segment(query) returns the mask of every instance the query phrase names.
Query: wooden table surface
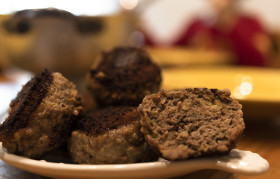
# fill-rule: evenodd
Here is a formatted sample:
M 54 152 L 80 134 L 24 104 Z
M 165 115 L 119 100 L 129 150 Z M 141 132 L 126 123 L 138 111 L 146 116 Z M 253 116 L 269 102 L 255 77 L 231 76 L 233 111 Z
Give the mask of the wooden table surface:
M 267 118 L 268 119 L 261 119 L 257 120 L 253 119 L 248 119 L 246 122 L 246 127 L 245 132 L 243 137 L 238 144 L 238 149 L 247 150 L 257 153 L 267 160 L 270 165 L 269 170 L 264 174 L 260 176 L 239 176 L 240 179 L 251 179 L 255 178 L 260 179 L 276 179 L 280 178 L 280 118 L 271 119 Z
M 259 154 L 269 162 L 270 166 L 269 170 L 265 174 L 258 176 L 252 176 L 234 175 L 224 172 L 217 171 L 213 170 L 206 170 L 197 172 L 190 175 L 178 178 L 190 179 L 193 178 L 227 178 L 250 179 L 275 179 L 280 178 L 280 119 L 275 118 L 273 119 L 268 118 L 264 119 L 258 119 L 245 118 L 246 128 L 243 136 L 238 144 L 237 148 L 243 150 L 248 150 Z M 7 164 L 0 160 L 0 179 L 31 179 L 29 178 L 38 179 L 46 179 L 46 177 L 39 176 L 13 167 Z M 0 76 L 0 81 L 6 81 L 6 79 Z

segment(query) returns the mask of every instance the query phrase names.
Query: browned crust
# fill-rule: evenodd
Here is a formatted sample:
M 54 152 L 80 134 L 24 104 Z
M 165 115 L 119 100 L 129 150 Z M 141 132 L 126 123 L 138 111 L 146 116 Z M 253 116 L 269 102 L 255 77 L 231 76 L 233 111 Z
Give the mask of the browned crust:
M 42 101 L 46 96 L 49 88 L 53 81 L 53 77 L 51 73 L 46 69 L 39 75 L 37 75 L 33 78 L 28 83 L 24 85 L 22 89 L 18 94 L 16 98 L 10 103 L 10 106 L 11 110 L 8 117 L 3 123 L 0 127 L 0 140 L 8 140 L 12 139 L 15 132 L 20 129 L 26 127 L 30 118 L 32 114 L 38 107 Z
M 141 102 L 144 96 L 158 91 L 160 86 L 161 80 L 161 71 L 160 67 L 152 62 L 147 52 L 142 49 L 134 48 L 130 47 L 126 48 L 119 48 L 112 49 L 112 51 L 103 53 L 100 63 L 96 67 L 90 71 L 90 80 L 88 88 L 92 93 L 100 106 L 117 105 L 129 105 L 138 106 Z
M 77 130 L 84 132 L 93 136 L 97 136 L 114 129 L 117 129 L 121 127 L 132 123 L 136 121 L 139 121 L 139 117 L 136 110 L 136 107 L 130 107 L 126 106 L 114 107 L 111 106 L 95 112 L 89 113 L 82 119 L 78 121 Z

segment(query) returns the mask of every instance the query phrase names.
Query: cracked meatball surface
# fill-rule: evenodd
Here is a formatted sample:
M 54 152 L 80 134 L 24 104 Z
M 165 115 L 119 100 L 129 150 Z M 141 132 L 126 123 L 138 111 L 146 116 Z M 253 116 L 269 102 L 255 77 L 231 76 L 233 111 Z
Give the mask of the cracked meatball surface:
M 230 91 L 226 89 L 222 90 L 202 88 L 189 88 L 181 90 L 162 90 L 159 92 L 151 95 L 147 95 L 139 106 L 138 111 L 141 118 L 142 130 L 146 139 L 150 146 L 160 153 L 162 157 L 171 160 L 178 160 L 202 156 L 227 153 L 233 148 L 234 148 L 245 127 L 244 122 L 242 117 L 243 115 L 240 104 L 235 100 L 230 97 Z

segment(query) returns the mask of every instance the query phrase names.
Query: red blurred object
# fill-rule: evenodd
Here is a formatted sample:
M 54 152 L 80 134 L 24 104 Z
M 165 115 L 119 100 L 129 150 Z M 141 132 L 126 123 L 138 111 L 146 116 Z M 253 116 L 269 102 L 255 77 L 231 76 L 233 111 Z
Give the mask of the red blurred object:
M 259 22 L 255 18 L 244 16 L 236 15 L 232 23 L 224 26 L 220 24 L 212 23 L 206 20 L 202 19 L 197 19 L 193 21 L 183 34 L 173 45 L 195 46 L 203 44 L 207 48 L 214 49 L 218 48 L 230 50 L 236 55 L 237 59 L 237 63 L 240 65 L 261 66 L 265 66 L 266 56 L 256 47 L 255 40 L 256 36 L 260 34 L 266 34 L 266 32 Z

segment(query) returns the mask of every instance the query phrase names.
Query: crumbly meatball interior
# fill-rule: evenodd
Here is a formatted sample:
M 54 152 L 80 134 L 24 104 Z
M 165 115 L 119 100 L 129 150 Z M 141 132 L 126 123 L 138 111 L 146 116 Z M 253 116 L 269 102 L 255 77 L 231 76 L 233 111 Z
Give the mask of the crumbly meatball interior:
M 104 52 L 100 58 L 96 62 L 88 75 L 87 82 L 87 88 L 90 92 L 96 101 L 98 105 L 102 107 L 106 106 L 115 105 L 127 105 L 138 106 L 141 102 L 145 95 L 154 93 L 158 91 L 160 87 L 161 79 L 161 70 L 159 66 L 152 62 L 147 52 L 142 49 L 130 47 L 119 47 L 108 52 Z
M 63 144 L 69 135 L 73 124 L 82 109 L 80 103 L 77 91 L 74 84 L 70 82 L 59 73 L 51 73 L 45 70 L 42 74 L 35 77 L 24 86 L 15 99 L 11 102 L 9 115 L 0 127 L 0 140 L 2 141 L 2 145 L 8 150 L 8 152 L 17 154 L 36 159 L 40 159 L 47 153 Z
M 137 108 L 140 115 L 142 124 L 142 131 L 149 144 L 154 148 L 159 151 L 164 158 L 171 160 L 175 160 L 208 155 L 228 153 L 235 146 L 245 127 L 242 116 L 241 105 L 235 100 L 230 97 L 230 90 L 223 90 L 200 88 L 188 88 L 183 90 L 177 90 L 173 91 L 163 90 L 155 94 L 149 95 L 144 98 L 142 104 Z
M 155 159 L 156 156 L 154 155 L 145 141 L 143 135 L 140 131 L 140 125 L 139 118 L 136 111 L 136 107 L 108 107 L 93 113 L 89 113 L 82 120 L 78 121 L 77 130 L 73 131 L 72 134 L 69 148 L 74 162 L 82 164 L 111 164 L 130 163 L 148 161 Z

